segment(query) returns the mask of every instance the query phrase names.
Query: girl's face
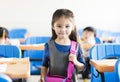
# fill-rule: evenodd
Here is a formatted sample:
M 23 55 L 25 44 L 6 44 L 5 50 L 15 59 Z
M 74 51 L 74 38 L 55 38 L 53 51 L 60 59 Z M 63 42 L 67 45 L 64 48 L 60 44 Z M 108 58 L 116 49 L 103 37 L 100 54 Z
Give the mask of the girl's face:
M 65 38 L 69 38 L 69 36 L 71 33 L 71 32 L 74 28 L 73 21 L 72 23 L 72 18 L 65 18 L 64 16 L 60 18 L 56 21 L 55 22 L 52 28 L 55 32 L 57 36 L 57 38 L 61 38 L 59 39 Z

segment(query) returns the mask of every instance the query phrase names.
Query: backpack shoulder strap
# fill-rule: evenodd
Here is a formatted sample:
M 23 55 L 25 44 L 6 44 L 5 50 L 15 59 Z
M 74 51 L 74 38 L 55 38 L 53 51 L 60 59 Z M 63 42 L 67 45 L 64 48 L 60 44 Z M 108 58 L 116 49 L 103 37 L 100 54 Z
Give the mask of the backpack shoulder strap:
M 74 41 L 71 41 L 71 47 L 70 52 L 71 54 L 75 54 L 76 52 L 76 44 L 78 44 Z
M 74 66 L 73 62 L 69 61 L 68 66 L 67 73 L 67 77 L 66 82 L 72 82 L 72 75 L 74 70 Z M 77 45 L 75 44 L 78 44 L 74 41 L 72 41 L 71 44 L 70 54 L 71 54 L 75 55 L 76 51 L 76 47 Z

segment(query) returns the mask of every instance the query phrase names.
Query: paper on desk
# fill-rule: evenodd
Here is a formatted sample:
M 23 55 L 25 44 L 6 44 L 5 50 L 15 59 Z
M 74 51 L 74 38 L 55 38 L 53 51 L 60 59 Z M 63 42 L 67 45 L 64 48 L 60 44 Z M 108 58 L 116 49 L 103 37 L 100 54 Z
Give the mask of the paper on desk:
M 0 64 L 0 72 L 5 72 L 7 67 L 7 64 Z
M 14 59 L 12 58 L 0 58 L 0 62 L 5 61 L 10 61 Z

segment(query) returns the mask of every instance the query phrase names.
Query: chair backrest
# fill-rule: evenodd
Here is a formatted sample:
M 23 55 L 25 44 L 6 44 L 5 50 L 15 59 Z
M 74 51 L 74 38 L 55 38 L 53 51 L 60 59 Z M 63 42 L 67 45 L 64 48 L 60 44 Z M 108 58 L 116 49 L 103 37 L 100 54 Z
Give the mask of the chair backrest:
M 0 45 L 0 57 L 4 57 L 8 58 L 13 57 L 17 58 L 21 58 L 21 54 L 22 56 L 21 51 L 21 50 L 18 46 L 12 45 Z
M 103 42 L 99 39 L 101 38 L 95 37 L 96 44 L 99 44 Z
M 115 65 L 115 72 L 117 77 L 115 78 L 117 78 L 117 82 L 120 82 L 120 59 L 118 59 Z
M 90 49 L 90 59 L 93 59 L 98 60 L 107 58 L 120 57 L 120 44 L 110 43 L 106 44 L 98 44 L 94 46 Z
M 13 39 L 18 38 L 25 38 L 26 33 L 28 32 L 27 29 L 23 28 L 17 28 L 9 30 L 9 38 L 15 38 Z
M 109 58 L 120 58 L 120 44 L 110 43 L 106 43 L 108 44 L 100 44 L 93 46 L 90 50 L 90 59 L 99 60 Z M 115 72 L 106 72 L 108 73 L 104 73 L 105 77 L 105 82 L 110 82 L 108 81 L 112 82 L 116 82 L 115 76 Z M 96 78 L 95 75 L 99 74 L 98 73 L 92 65 L 91 67 L 91 82 L 98 82 L 102 79 L 100 79 L 101 77 L 100 76 Z
M 32 37 L 28 37 L 25 41 L 25 44 L 36 44 L 45 43 L 49 41 L 50 40 L 50 36 L 30 36 Z
M 0 74 L 0 82 L 12 82 L 12 80 L 8 75 L 4 74 Z
M 30 64 L 31 74 L 34 75 L 39 75 L 40 73 L 40 69 L 39 68 L 42 64 L 43 50 L 28 50 L 24 51 L 24 57 L 29 57 L 30 59 Z M 25 44 L 36 44 L 45 43 L 49 41 L 50 39 L 50 37 L 48 36 L 32 36 L 34 37 L 30 37 L 26 39 Z

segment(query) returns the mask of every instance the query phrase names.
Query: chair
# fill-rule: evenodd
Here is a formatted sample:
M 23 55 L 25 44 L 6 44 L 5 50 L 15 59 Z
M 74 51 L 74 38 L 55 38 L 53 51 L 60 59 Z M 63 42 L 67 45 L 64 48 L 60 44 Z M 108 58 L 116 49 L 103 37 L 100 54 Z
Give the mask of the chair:
M 34 75 L 39 75 L 40 73 L 40 67 L 42 63 L 43 51 L 44 50 L 25 50 L 24 53 L 24 57 L 29 57 L 30 59 L 30 66 L 31 74 Z M 26 39 L 25 44 L 36 44 L 45 43 L 49 41 L 50 37 L 48 36 L 49 37 L 45 36 L 46 37 L 42 36 L 32 36 L 34 37 L 30 37 Z
M 17 58 L 21 58 L 21 54 L 22 56 L 20 48 L 18 46 L 12 45 L 0 45 L 0 57 L 4 57 L 8 58 L 13 57 Z
M 21 58 L 22 57 L 21 50 L 18 46 L 12 45 L 0 45 L 0 57 L 11 58 Z M 16 80 L 20 80 L 16 78 L 17 79 L 11 79 L 15 81 Z M 5 81 L 0 81 L 0 82 L 4 82 Z M 11 82 L 11 81 L 10 80 L 10 82 Z
M 95 37 L 96 44 L 99 44 L 103 42 L 99 39 L 101 38 Z
M 12 82 L 12 80 L 8 75 L 4 74 L 0 74 L 0 82 Z
M 25 42 L 25 44 L 36 44 L 45 43 L 49 41 L 50 40 L 50 36 L 30 36 L 32 37 L 28 37 Z
M 114 42 L 116 43 L 120 43 L 120 36 L 118 36 L 116 37 Z
M 120 56 L 120 44 L 109 43 L 107 44 L 103 43 L 105 44 L 100 44 L 93 46 L 90 50 L 90 59 L 99 60 L 109 58 L 119 58 Z M 101 82 L 101 79 L 100 78 L 102 77 L 98 76 L 98 73 L 92 65 L 91 67 L 91 82 Z M 105 77 L 105 82 L 117 82 L 115 78 L 116 76 L 115 77 L 115 72 L 106 72 L 104 73 Z
M 27 29 L 23 28 L 17 28 L 9 30 L 9 38 L 13 39 L 20 38 L 25 38 L 27 31 L 28 33 Z
M 117 78 L 117 82 L 120 82 L 120 59 L 118 59 L 115 65 L 115 72 L 117 77 L 115 78 Z

